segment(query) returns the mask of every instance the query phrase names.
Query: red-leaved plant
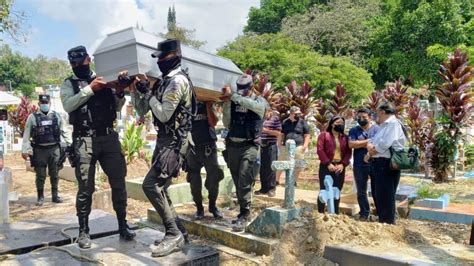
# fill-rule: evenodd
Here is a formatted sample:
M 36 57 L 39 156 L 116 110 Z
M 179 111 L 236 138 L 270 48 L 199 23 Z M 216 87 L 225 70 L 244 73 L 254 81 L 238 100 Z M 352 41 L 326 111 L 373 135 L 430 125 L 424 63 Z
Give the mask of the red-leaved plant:
M 425 177 L 428 178 L 429 176 L 429 170 L 428 157 L 426 156 L 429 152 L 429 148 L 434 140 L 434 134 L 436 129 L 435 122 L 433 118 L 427 110 L 423 110 L 418 104 L 419 97 L 415 95 L 411 97 L 407 111 L 406 123 L 409 129 L 410 133 L 410 138 L 411 142 L 419 148 L 422 153 L 421 159 L 422 163 L 425 173 Z
M 368 97 L 366 101 L 365 100 L 365 104 L 367 107 L 368 108 L 374 112 L 375 112 L 378 106 L 382 103 L 383 97 L 381 92 L 379 91 L 374 90 Z
M 454 53 L 448 56 L 448 60 L 441 65 L 438 74 L 443 79 L 444 83 L 437 88 L 435 93 L 443 108 L 444 112 L 441 116 L 440 123 L 443 129 L 438 132 L 435 137 L 435 141 L 431 151 L 431 165 L 435 175 L 433 181 L 438 182 L 444 182 L 448 180 L 448 171 L 454 160 L 455 149 L 462 135 L 461 129 L 471 118 L 474 110 L 473 103 L 474 94 L 471 89 L 472 72 L 472 68 L 469 64 L 468 55 L 457 48 Z
M 284 88 L 287 94 L 286 99 L 286 106 L 288 109 L 292 106 L 298 106 L 301 110 L 301 111 L 306 117 L 309 113 L 315 106 L 317 99 L 313 97 L 313 93 L 315 89 L 311 87 L 309 83 L 305 81 L 299 87 L 296 82 L 297 81 L 293 81 Z
M 331 114 L 327 107 L 327 104 L 321 99 L 319 99 L 316 105 L 316 112 L 314 116 L 314 117 L 316 121 L 316 127 L 322 132 L 326 130 L 327 126 L 331 116 Z
M 329 103 L 328 109 L 332 116 L 336 116 L 336 115 L 344 117 L 348 117 L 349 115 L 349 111 L 350 111 L 346 92 L 345 91 L 344 85 L 340 83 L 336 84 L 336 89 L 334 94 L 330 102 Z
M 27 119 L 30 114 L 37 111 L 37 106 L 32 104 L 26 96 L 23 96 L 19 105 L 16 109 L 9 111 L 8 118 L 9 124 L 14 127 L 16 132 L 20 134 L 20 136 L 23 136 L 24 131 L 26 124 Z
M 393 83 L 389 83 L 383 91 L 383 95 L 386 100 L 392 103 L 395 107 L 395 111 L 396 111 L 395 115 L 398 117 L 402 117 L 407 106 L 409 101 L 409 97 L 407 92 L 408 88 L 407 86 L 403 86 L 401 80 L 399 79 Z

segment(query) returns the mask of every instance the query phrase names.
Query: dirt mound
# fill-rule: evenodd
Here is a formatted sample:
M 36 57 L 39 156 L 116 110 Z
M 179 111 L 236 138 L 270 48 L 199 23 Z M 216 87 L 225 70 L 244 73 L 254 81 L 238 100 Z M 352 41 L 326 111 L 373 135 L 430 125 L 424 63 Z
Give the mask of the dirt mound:
M 372 247 L 376 249 L 386 246 L 404 246 L 408 247 L 419 245 L 440 245 L 457 243 L 462 244 L 467 244 L 467 233 L 470 229 L 468 225 L 417 221 L 400 219 L 397 225 L 389 225 L 376 222 L 362 222 L 345 215 L 336 215 L 320 214 L 315 212 L 304 216 L 290 223 L 286 226 L 280 243 L 269 264 L 277 263 L 283 265 L 336 265 L 322 258 L 326 245 L 348 244 L 354 246 Z

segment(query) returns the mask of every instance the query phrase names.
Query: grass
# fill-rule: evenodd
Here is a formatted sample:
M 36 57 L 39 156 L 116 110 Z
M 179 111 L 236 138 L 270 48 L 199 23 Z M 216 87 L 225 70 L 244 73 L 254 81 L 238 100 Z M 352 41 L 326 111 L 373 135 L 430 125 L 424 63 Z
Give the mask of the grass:
M 429 198 L 434 199 L 438 198 L 444 194 L 445 194 L 445 191 L 438 189 L 434 188 L 432 185 L 432 184 L 427 183 L 423 183 L 418 189 L 416 193 L 419 198 Z

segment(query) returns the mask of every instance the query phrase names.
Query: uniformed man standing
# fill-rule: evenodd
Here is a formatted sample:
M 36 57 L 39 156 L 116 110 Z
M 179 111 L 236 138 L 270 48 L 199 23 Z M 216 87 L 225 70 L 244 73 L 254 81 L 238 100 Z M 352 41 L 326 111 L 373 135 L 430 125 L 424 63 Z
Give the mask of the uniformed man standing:
M 252 89 L 253 85 L 252 77 L 244 73 L 237 81 L 237 92 L 232 92 L 229 87 L 223 88 L 223 96 L 220 98 L 224 101 L 223 112 L 223 122 L 225 127 L 229 129 L 226 141 L 226 148 L 225 157 L 233 179 L 237 192 L 237 196 L 240 207 L 240 212 L 236 220 L 232 221 L 234 225 L 233 231 L 244 231 L 250 216 L 250 210 L 252 191 L 256 176 L 259 171 L 260 160 L 259 156 L 260 138 L 265 112 L 268 105 L 265 99 L 255 94 Z
M 97 161 L 107 176 L 112 190 L 112 197 L 113 207 L 117 215 L 120 237 L 127 240 L 133 239 L 136 234 L 127 225 L 126 217 L 127 195 L 125 186 L 126 164 L 118 137 L 118 133 L 114 131 L 114 122 L 116 118 L 116 112 L 120 111 L 125 101 L 123 90 L 115 90 L 108 87 L 102 77 L 97 77 L 90 69 L 90 58 L 85 47 L 79 46 L 68 50 L 68 58 L 74 74 L 63 82 L 61 89 L 61 98 L 64 109 L 69 113 L 69 121 L 73 126 L 73 147 L 75 172 L 79 187 L 76 202 L 76 206 L 79 223 L 79 236 L 78 243 L 80 248 L 91 248 L 91 243 L 89 232 L 88 218 L 91 211 L 92 195 L 95 189 L 95 173 Z
M 209 205 L 209 212 L 213 214 L 214 218 L 222 219 L 223 216 L 216 206 L 216 202 L 219 190 L 219 183 L 224 177 L 223 171 L 218 164 L 215 127 L 217 123 L 218 119 L 213 108 L 213 102 L 198 102 L 197 107 L 197 114 L 192 123 L 192 137 L 195 147 L 188 153 L 187 160 L 187 171 L 188 169 L 187 179 L 190 184 L 192 196 L 197 208 L 195 219 L 202 219 L 204 216 L 204 210 L 202 202 L 202 179 L 200 173 L 202 167 L 204 166 L 206 170 L 206 180 L 204 184 L 208 191 Z
M 71 137 L 60 115 L 54 111 L 50 109 L 50 95 L 39 95 L 39 110 L 33 113 L 28 116 L 23 136 L 22 157 L 26 160 L 29 156 L 29 151 L 33 151 L 31 158 L 31 163 L 36 173 L 37 201 L 37 205 L 40 206 L 44 204 L 44 185 L 46 177 L 46 168 L 48 168 L 48 173 L 50 177 L 52 193 L 52 202 L 61 204 L 62 200 L 58 194 L 58 188 L 59 178 L 58 174 L 61 162 L 59 162 L 60 154 L 60 142 L 68 146 L 72 142 Z
M 168 194 L 167 189 L 172 182 L 172 178 L 177 176 L 184 160 L 188 141 L 196 108 L 196 101 L 192 84 L 186 73 L 181 70 L 181 50 L 179 40 L 168 39 L 158 43 L 157 52 L 153 53 L 151 57 L 158 58 L 157 64 L 162 74 L 162 78 L 155 82 L 150 91 L 148 80 L 136 78 L 131 90 L 139 92 L 133 94 L 133 102 L 139 115 L 144 115 L 151 109 L 155 126 L 158 132 L 156 146 L 152 158 L 153 164 L 146 176 L 142 185 L 144 192 L 162 219 L 166 232 L 164 240 L 155 242 L 156 246 L 152 251 L 152 256 L 164 256 L 170 253 L 176 248 L 181 247 L 185 242 L 186 231 L 179 221 Z

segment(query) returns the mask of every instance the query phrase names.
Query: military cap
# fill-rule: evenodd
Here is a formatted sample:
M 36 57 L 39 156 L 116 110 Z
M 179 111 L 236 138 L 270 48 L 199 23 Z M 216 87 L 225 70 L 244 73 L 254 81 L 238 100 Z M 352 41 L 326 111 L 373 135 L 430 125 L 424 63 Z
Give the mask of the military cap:
M 251 89 L 253 85 L 253 81 L 252 76 L 251 76 L 247 74 L 242 74 L 238 79 L 236 83 L 237 87 L 237 90 L 246 90 Z
M 40 96 L 39 94 L 39 102 L 42 103 L 49 103 L 50 101 L 50 95 L 45 94 L 41 94 Z
M 151 57 L 156 58 L 162 58 L 168 54 L 172 52 L 176 52 L 179 56 L 181 53 L 180 41 L 175 39 L 167 39 L 161 42 L 158 42 L 157 47 L 157 52 L 152 53 Z
M 68 56 L 68 60 L 72 63 L 72 62 L 77 63 L 81 63 L 87 58 L 88 54 L 86 48 L 83 46 L 78 46 L 73 48 L 72 48 L 67 52 Z

